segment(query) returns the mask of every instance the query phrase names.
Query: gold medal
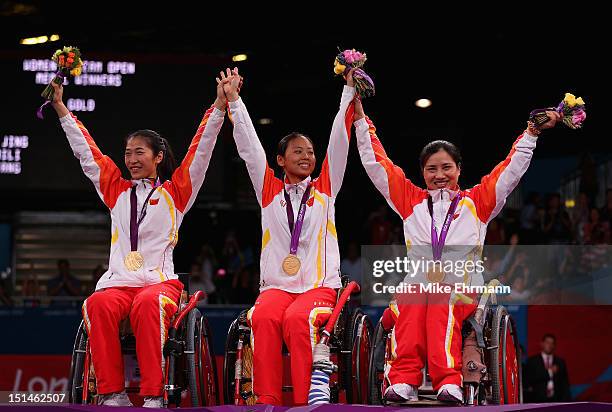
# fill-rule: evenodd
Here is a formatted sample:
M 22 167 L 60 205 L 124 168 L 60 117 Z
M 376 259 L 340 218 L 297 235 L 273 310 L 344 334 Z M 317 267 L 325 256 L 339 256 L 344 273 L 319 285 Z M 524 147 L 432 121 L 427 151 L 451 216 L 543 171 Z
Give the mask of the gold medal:
M 427 279 L 432 283 L 439 283 L 443 281 L 445 277 L 445 272 L 440 268 L 435 266 L 434 264 L 434 268 L 428 271 L 427 275 Z
M 137 251 L 131 251 L 125 256 L 124 260 L 124 264 L 126 268 L 130 271 L 135 271 L 143 267 L 144 263 L 144 259 L 141 253 Z
M 284 258 L 282 264 L 282 268 L 285 273 L 289 276 L 293 276 L 297 274 L 301 266 L 301 262 L 299 258 L 295 255 L 290 254 Z

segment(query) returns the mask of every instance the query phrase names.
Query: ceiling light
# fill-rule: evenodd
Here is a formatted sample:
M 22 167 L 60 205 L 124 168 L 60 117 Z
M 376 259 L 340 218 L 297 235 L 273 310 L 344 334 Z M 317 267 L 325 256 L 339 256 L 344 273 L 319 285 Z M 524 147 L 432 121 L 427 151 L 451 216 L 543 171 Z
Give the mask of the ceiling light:
M 46 36 L 40 36 L 36 37 L 26 38 L 20 40 L 20 44 L 25 45 L 31 45 L 44 43 L 48 41 L 50 39 Z
M 432 101 L 430 100 L 425 98 L 421 98 L 421 99 L 416 100 L 415 105 L 420 108 L 427 108 L 431 106 L 432 105 Z

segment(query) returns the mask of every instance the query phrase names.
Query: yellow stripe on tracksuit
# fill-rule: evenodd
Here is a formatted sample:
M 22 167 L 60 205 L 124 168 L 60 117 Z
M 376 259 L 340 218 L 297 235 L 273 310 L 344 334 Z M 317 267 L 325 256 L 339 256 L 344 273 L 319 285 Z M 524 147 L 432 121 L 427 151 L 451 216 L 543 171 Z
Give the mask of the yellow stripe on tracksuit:
M 87 299 L 83 302 L 82 309 L 83 317 L 86 329 L 88 336 L 91 336 L 91 324 L 87 311 Z
M 311 347 L 314 351 L 314 347 L 318 341 L 318 328 L 315 324 L 318 315 L 323 314 L 331 314 L 333 310 L 331 307 L 316 307 L 311 310 L 309 317 L 309 323 Z
M 263 251 L 269 242 L 271 238 L 270 231 L 269 229 L 266 229 L 262 237 L 262 245 L 261 250 Z
M 175 208 L 172 200 L 163 188 L 159 187 L 159 191 L 164 197 L 167 203 L 169 208 L 169 212 L 171 219 L 171 227 L 169 241 L 174 245 L 176 245 L 178 241 L 178 228 L 176 228 L 175 215 Z
M 397 341 L 395 335 L 395 327 L 393 327 L 390 336 L 391 351 L 391 355 L 390 360 L 385 363 L 384 368 L 384 375 L 388 382 L 389 380 L 388 376 L 391 369 L 391 365 L 397 357 L 396 349 L 397 347 Z M 391 311 L 392 311 L 396 318 L 399 318 L 399 308 L 396 301 L 392 301 L 388 304 Z
M 160 293 L 159 296 L 159 309 L 160 331 L 160 340 L 161 362 L 162 372 L 165 367 L 165 359 L 163 355 L 163 349 L 167 333 L 165 322 L 166 306 L 171 305 L 177 307 L 177 305 L 172 299 L 165 295 Z
M 247 315 L 247 321 L 250 326 L 251 326 L 250 341 L 252 351 L 254 352 L 254 333 L 252 325 L 252 317 L 255 309 L 255 305 L 248 310 Z
M 455 321 L 454 314 L 454 307 L 457 300 L 458 300 L 454 293 L 450 295 L 448 310 L 449 310 L 447 323 L 447 327 L 445 335 L 445 348 L 447 363 L 447 368 L 454 368 L 455 362 L 454 358 L 452 355 L 451 350 L 454 328 Z
M 318 233 L 317 240 L 317 278 L 315 282 L 314 287 L 315 288 L 319 287 L 319 283 L 321 282 L 323 277 L 322 270 L 322 237 L 323 227 L 321 224 L 321 226 Z

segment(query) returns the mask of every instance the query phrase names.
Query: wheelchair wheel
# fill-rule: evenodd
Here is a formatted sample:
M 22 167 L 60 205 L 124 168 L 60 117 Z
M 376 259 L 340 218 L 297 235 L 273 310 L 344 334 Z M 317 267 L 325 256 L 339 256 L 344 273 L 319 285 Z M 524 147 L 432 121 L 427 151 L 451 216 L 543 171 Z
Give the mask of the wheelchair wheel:
M 185 349 L 188 383 L 189 391 L 191 395 L 191 407 L 206 406 L 213 406 L 218 404 L 217 384 L 215 362 L 212 346 L 212 338 L 210 329 L 206 318 L 202 316 L 198 309 L 193 309 L 188 313 L 186 332 L 186 345 Z
M 497 306 L 493 315 L 491 327 L 492 332 L 491 337 L 491 345 L 493 348 L 490 352 L 490 369 L 492 385 L 492 404 L 509 404 L 522 403 L 522 381 L 520 355 L 520 348 L 516 326 L 514 321 L 503 306 Z
M 238 318 L 234 320 L 230 326 L 226 340 L 223 372 L 224 404 L 229 405 L 239 404 L 240 405 L 254 405 L 256 401 L 252 386 L 253 353 L 250 343 L 250 336 L 249 329 L 244 326 L 247 311 L 243 311 Z M 237 368 L 240 368 L 239 379 L 238 398 L 236 401 L 236 382 Z M 239 354 L 239 343 L 243 346 L 240 353 L 241 359 L 239 365 L 237 359 Z
M 368 384 L 369 393 L 368 398 L 369 404 L 374 405 L 383 405 L 382 396 L 382 386 L 384 378 L 385 354 L 386 350 L 388 335 L 384 330 L 381 319 L 377 324 L 373 334 L 369 363 Z
M 346 401 L 350 404 L 367 404 L 369 399 L 369 387 L 368 374 L 371 350 L 372 331 L 373 327 L 370 318 L 358 308 L 352 312 L 347 329 L 348 335 L 345 344 L 346 350 L 350 352 L 346 364 L 345 373 Z
M 86 356 L 87 340 L 87 336 L 83 320 L 81 321 L 75 339 L 72 355 L 69 378 L 68 379 L 68 402 L 72 404 L 82 404 L 83 402 L 82 396 L 83 390 L 84 367 Z

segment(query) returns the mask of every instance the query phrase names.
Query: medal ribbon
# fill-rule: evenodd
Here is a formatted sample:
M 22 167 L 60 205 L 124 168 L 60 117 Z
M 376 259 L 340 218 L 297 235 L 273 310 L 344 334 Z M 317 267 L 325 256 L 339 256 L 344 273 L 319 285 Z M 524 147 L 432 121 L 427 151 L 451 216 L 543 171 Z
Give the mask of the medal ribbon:
M 298 245 L 306 210 L 306 203 L 309 197 L 311 189 L 311 185 L 308 185 L 301 200 L 297 218 L 294 224 L 294 213 L 289 194 L 284 189 L 284 195 L 286 202 L 286 208 L 291 236 L 290 249 L 290 255 L 296 255 Z
M 133 186 L 131 190 L 130 199 L 130 237 L 131 251 L 136 251 L 138 244 L 138 232 L 139 226 L 142 221 L 146 215 L 147 208 L 149 199 L 160 184 L 159 178 L 158 178 L 152 188 L 145 200 L 139 217 L 137 220 L 137 200 L 136 189 L 137 185 Z
M 434 261 L 438 261 L 441 260 L 443 249 L 448 231 L 453 218 L 452 218 L 459 202 L 461 195 L 458 193 L 452 201 L 449 207 L 439 236 L 438 235 L 434 220 L 433 209 L 433 202 L 431 196 L 428 197 L 428 204 L 429 212 L 432 218 L 431 225 L 432 252 Z

